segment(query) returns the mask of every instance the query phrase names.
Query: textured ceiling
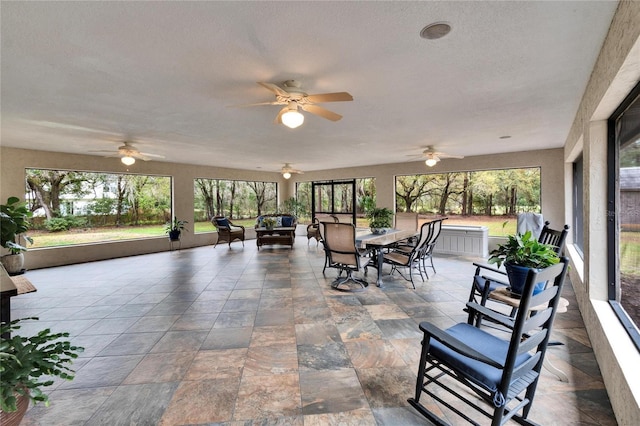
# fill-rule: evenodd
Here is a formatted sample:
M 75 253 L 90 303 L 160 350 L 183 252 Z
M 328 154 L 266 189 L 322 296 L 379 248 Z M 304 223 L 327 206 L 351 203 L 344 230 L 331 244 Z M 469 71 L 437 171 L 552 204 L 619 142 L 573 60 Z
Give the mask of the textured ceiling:
M 1 145 L 73 153 L 116 149 L 124 139 L 133 141 L 141 151 L 167 156 L 161 161 L 276 171 L 286 162 L 305 171 L 416 160 L 427 144 L 453 155 L 474 155 L 562 147 L 618 2 L 608 1 L 422 2 L 1 2 Z M 228 107 L 232 105 L 271 101 L 275 97 L 256 81 L 279 83 L 289 79 L 299 80 L 308 94 L 348 91 L 355 101 L 320 104 L 345 117 L 336 123 L 305 112 L 305 124 L 294 130 L 273 123 L 280 106 Z M 418 36 L 423 26 L 436 21 L 448 21 L 454 29 L 441 40 L 425 40 Z

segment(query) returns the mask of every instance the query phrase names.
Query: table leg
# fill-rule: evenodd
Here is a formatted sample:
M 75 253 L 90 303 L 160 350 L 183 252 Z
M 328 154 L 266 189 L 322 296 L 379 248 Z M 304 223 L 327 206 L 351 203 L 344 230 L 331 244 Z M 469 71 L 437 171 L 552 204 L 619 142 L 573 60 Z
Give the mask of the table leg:
M 558 377 L 559 380 L 563 382 L 568 383 L 569 381 L 568 377 L 564 372 L 554 365 L 553 365 L 549 359 L 545 357 L 544 361 L 543 362 L 543 367 L 548 371 Z
M 382 280 L 383 258 L 383 249 L 382 247 L 378 247 L 376 256 L 377 256 L 377 287 L 382 287 L 383 282 Z

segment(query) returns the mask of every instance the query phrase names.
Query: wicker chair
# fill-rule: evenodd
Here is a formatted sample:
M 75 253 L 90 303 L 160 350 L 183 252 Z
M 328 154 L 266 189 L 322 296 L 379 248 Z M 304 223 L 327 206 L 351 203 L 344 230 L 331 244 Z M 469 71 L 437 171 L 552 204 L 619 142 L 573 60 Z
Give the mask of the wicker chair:
M 245 234 L 245 230 L 244 226 L 240 225 L 235 225 L 227 218 L 223 216 L 216 216 L 211 219 L 212 224 L 216 227 L 218 234 L 218 238 L 214 247 L 219 243 L 223 241 L 228 243 L 230 248 L 231 242 L 238 240 L 242 241 L 244 247 Z

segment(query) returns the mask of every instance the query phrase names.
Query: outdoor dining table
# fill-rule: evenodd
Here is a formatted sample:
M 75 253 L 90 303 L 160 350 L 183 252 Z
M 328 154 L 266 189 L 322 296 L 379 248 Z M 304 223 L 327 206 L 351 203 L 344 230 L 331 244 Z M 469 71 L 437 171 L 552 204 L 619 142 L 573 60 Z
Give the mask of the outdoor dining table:
M 384 249 L 392 246 L 401 241 L 417 235 L 419 233 L 408 230 L 403 230 L 389 229 L 383 234 L 372 234 L 369 229 L 356 229 L 356 247 L 363 249 L 370 249 L 375 250 L 376 254 L 377 265 L 373 265 L 377 268 L 377 280 L 376 285 L 381 288 L 383 283 L 382 276 L 382 271 L 384 260 Z

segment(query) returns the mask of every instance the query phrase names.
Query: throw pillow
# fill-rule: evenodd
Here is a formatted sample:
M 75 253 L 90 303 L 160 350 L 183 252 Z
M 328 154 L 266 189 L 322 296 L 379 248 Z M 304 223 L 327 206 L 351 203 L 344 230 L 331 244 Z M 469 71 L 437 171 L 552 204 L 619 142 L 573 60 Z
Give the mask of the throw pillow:
M 221 219 L 216 219 L 217 225 L 220 227 L 229 227 L 229 222 L 227 218 L 223 218 Z
M 260 227 L 264 227 L 263 220 L 264 219 L 263 216 L 259 216 L 257 220 L 257 226 Z
M 283 220 L 282 216 L 277 216 L 276 219 L 276 225 L 274 226 L 278 227 L 282 227 L 283 226 L 282 223 L 282 218 Z
M 282 226 L 285 227 L 291 227 L 293 224 L 293 218 L 288 216 L 284 216 L 283 218 L 282 216 Z

